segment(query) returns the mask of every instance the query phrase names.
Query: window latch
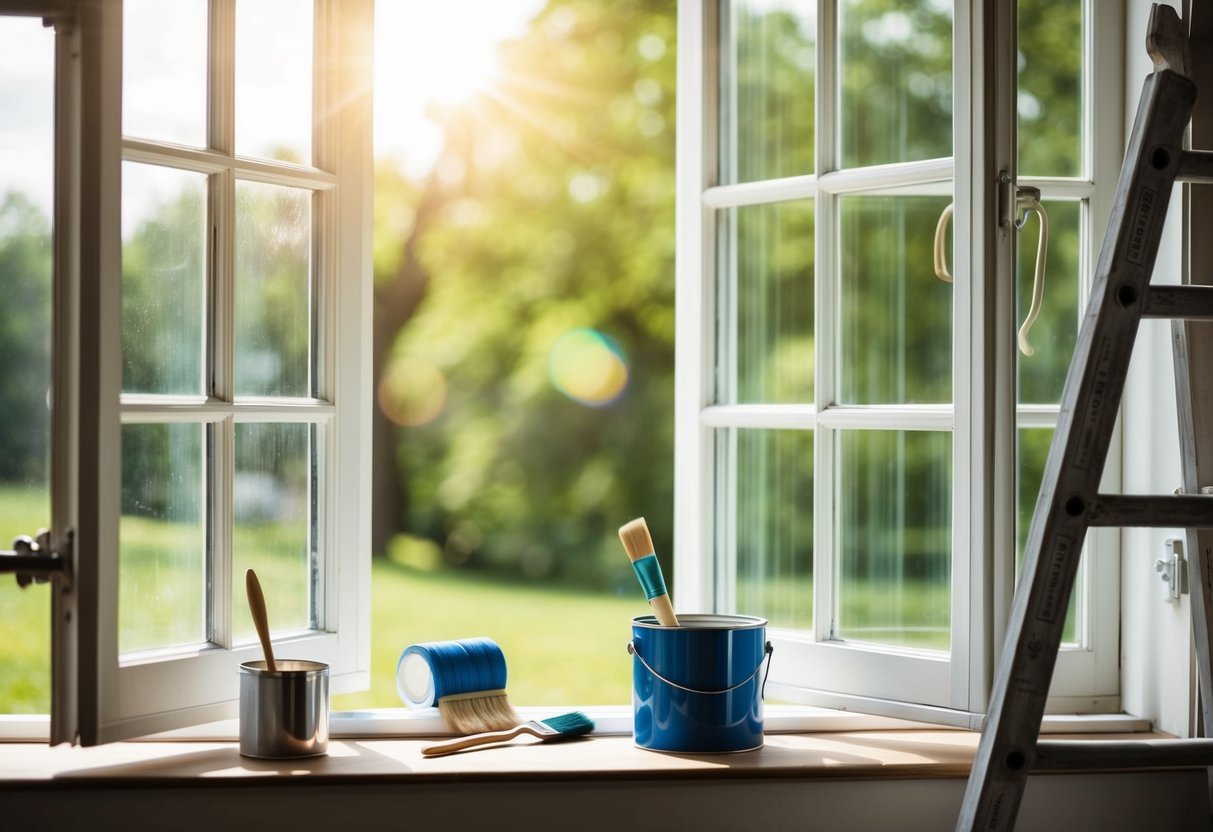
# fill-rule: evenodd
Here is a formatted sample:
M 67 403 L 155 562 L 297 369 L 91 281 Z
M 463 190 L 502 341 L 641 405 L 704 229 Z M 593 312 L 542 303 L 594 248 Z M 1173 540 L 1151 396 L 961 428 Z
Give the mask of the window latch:
M 1161 580 L 1168 585 L 1168 603 L 1178 603 L 1182 594 L 1188 594 L 1187 562 L 1184 556 L 1184 544 L 1182 539 L 1170 538 L 1165 541 L 1165 553 L 1164 557 L 1155 561 L 1155 569 L 1160 575 Z
M 70 579 L 70 560 L 73 536 L 70 530 L 64 545 L 59 548 L 52 547 L 49 530 L 42 529 L 33 539 L 27 535 L 21 535 L 14 539 L 12 551 L 0 551 L 0 573 L 15 573 L 18 585 L 23 588 L 32 583 L 44 583 L 56 576 L 61 576 L 65 581 Z

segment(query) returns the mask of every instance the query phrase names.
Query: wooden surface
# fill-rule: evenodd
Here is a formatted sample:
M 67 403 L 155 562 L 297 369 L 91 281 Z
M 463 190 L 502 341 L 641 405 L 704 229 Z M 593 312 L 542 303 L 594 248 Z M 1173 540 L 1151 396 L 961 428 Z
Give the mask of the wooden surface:
M 422 739 L 330 741 L 327 757 L 269 762 L 241 757 L 234 742 L 131 742 L 88 748 L 34 744 L 0 744 L 0 790 L 33 786 L 55 788 L 234 785 L 284 780 L 332 783 L 510 781 L 580 781 L 738 779 L 905 779 L 966 778 L 979 737 L 975 732 L 939 730 L 768 735 L 765 747 L 753 752 L 717 755 L 676 755 L 652 752 L 635 747 L 630 736 L 595 737 L 556 744 L 520 739 L 516 745 L 482 749 L 434 759 L 422 757 L 421 749 L 431 741 Z M 1084 735 L 1084 739 L 1160 738 L 1158 734 Z

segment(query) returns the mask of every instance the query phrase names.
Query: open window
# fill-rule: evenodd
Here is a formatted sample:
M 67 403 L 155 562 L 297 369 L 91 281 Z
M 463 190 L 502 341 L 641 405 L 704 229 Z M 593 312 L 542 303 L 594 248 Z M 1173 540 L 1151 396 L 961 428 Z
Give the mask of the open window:
M 1118 129 L 1096 130 L 1119 116 L 1117 73 L 1105 70 L 1120 42 L 1113 16 L 1086 3 L 1003 2 L 982 8 L 929 0 L 888 5 L 855 0 L 691 1 L 681 3 L 680 196 L 677 587 L 680 604 L 770 618 L 776 650 L 770 690 L 786 700 L 967 724 L 983 708 L 1014 582 L 1017 528 L 1027 529 L 1098 242 L 1119 163 Z M 1094 535 L 1073 613 L 1072 637 L 1058 665 L 1052 708 L 1089 711 L 1117 709 L 1118 590 L 1115 536 Z M 1033 330 L 1034 355 L 1015 357 L 1015 329 L 1027 310 L 1038 226 L 1013 231 L 1015 186 L 1038 186 L 1052 222 L 1044 314 Z M 956 280 L 947 284 L 933 274 L 932 245 L 938 219 L 950 205 L 956 214 L 948 255 Z
M 24 4 L 49 18 L 56 32 L 54 408 L 51 539 L 75 564 L 53 601 L 54 679 L 51 740 L 93 744 L 233 715 L 239 663 L 259 655 L 240 588 L 245 568 L 255 568 L 275 602 L 274 640 L 289 641 L 291 654 L 331 663 L 334 691 L 363 684 L 369 663 L 369 405 L 370 51 L 371 3 L 306 0 L 238 4 L 229 0 L 80 2 Z

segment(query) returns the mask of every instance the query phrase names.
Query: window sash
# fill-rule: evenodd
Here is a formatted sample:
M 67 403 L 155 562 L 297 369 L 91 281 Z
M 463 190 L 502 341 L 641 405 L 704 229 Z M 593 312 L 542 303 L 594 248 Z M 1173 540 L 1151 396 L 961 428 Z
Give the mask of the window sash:
M 317 167 L 283 165 L 231 156 L 231 65 L 234 0 L 211 0 L 210 150 L 198 150 L 121 137 L 121 2 L 74 0 L 69 11 L 75 14 L 82 58 L 67 74 L 81 84 L 81 95 L 60 94 L 64 107 L 79 101 L 81 117 L 59 137 L 58 174 L 79 222 L 81 240 L 80 327 L 57 326 L 55 350 L 82 357 L 74 386 L 58 389 L 78 395 L 79 473 L 69 497 L 56 490 L 56 510 L 70 507 L 64 526 L 75 529 L 78 560 L 72 598 L 80 612 L 69 619 L 56 614 L 52 740 L 95 744 L 234 716 L 239 662 L 261 657 L 257 645 L 152 651 L 119 659 L 117 639 L 120 425 L 155 422 L 215 424 L 218 445 L 236 422 L 305 422 L 325 427 L 318 451 L 323 474 L 320 538 L 326 552 L 321 601 L 323 629 L 276 640 L 281 654 L 330 662 L 334 691 L 364 686 L 368 680 L 370 608 L 369 481 L 363 462 L 370 457 L 370 225 L 371 209 L 370 74 L 372 0 L 317 0 L 314 73 L 316 92 L 314 151 Z M 120 296 L 120 172 L 123 159 L 200 171 L 210 177 L 211 259 L 209 379 L 216 397 L 122 396 Z M 235 178 L 303 187 L 313 192 L 313 278 L 315 399 L 234 399 L 231 368 L 232 290 L 232 192 Z M 231 579 L 217 573 L 213 615 L 220 643 L 230 642 Z M 230 504 L 231 447 L 215 453 L 217 504 Z M 220 529 L 230 534 L 231 517 L 217 517 Z
M 1013 292 L 1014 235 L 998 236 L 995 212 L 1000 171 L 1015 175 L 1015 50 L 1003 48 L 1017 25 L 1015 0 L 1001 0 L 988 8 L 954 4 L 954 157 L 835 171 L 837 91 L 833 2 L 817 3 L 816 173 L 755 182 L 716 185 L 719 107 L 715 42 L 720 5 L 712 0 L 683 0 L 679 7 L 680 41 L 676 401 L 676 592 L 681 609 L 728 609 L 733 599 L 731 562 L 712 556 L 716 540 L 730 541 L 734 532 L 729 498 L 718 504 L 713 483 L 725 480 L 728 445 L 717 438 L 736 428 L 815 431 L 814 514 L 814 633 L 771 630 L 778 656 L 772 671 L 773 689 L 797 701 L 968 725 L 967 713 L 983 710 L 1010 605 L 1015 521 L 1015 482 L 1000 472 L 1013 470 L 1016 424 L 1044 425 L 1055 418 L 1049 408 L 1015 406 Z M 952 645 L 950 656 L 830 642 L 834 546 L 832 476 L 837 430 L 870 428 L 951 430 L 953 438 Z M 844 407 L 834 403 L 834 379 L 837 198 L 850 193 L 948 194 L 955 178 L 954 315 L 953 350 L 953 404 Z M 814 402 L 799 404 L 723 404 L 716 398 L 716 322 L 725 320 L 716 291 L 717 215 L 728 208 L 815 198 L 817 314 Z M 1041 188 L 1043 199 L 1083 200 L 1084 287 L 1109 207 L 1106 183 L 1115 182 L 1120 156 L 1116 89 L 1121 8 L 1095 13 L 1089 2 L 1084 9 L 1085 34 L 1083 175 L 1076 179 L 1032 177 L 1019 182 Z M 1114 710 L 1117 706 L 1118 539 L 1100 529 L 1089 536 L 1089 606 L 1094 613 L 1081 645 L 1060 655 L 1049 710 Z

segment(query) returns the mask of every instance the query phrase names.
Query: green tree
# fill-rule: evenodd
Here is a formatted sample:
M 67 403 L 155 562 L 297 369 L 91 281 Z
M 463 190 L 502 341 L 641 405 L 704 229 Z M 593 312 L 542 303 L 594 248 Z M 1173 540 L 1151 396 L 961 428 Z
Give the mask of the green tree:
M 0 204 L 0 289 L 5 299 L 6 313 L 0 316 L 0 411 L 0 482 L 45 483 L 49 458 L 49 426 L 48 407 L 51 349 L 51 290 L 52 244 L 49 220 L 26 195 L 9 191 Z
M 659 547 L 668 552 L 672 534 L 674 55 L 673 2 L 554 0 L 538 15 L 525 37 L 502 45 L 503 78 L 495 89 L 445 114 L 446 146 L 422 195 L 404 261 L 424 275 L 412 283 L 425 291 L 385 360 L 381 398 L 402 422 L 394 448 L 403 486 L 399 514 L 406 529 L 437 542 L 451 562 L 501 566 L 530 575 L 600 582 L 620 573 L 621 552 L 613 531 L 633 515 L 648 514 Z M 553 349 L 567 333 L 589 329 L 601 334 L 600 348 L 622 355 L 628 372 L 626 389 L 595 408 L 566 396 L 552 380 Z M 440 408 L 430 415 L 423 405 L 440 396 Z M 590 372 L 574 360 L 573 372 Z

